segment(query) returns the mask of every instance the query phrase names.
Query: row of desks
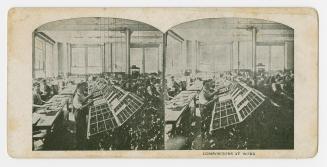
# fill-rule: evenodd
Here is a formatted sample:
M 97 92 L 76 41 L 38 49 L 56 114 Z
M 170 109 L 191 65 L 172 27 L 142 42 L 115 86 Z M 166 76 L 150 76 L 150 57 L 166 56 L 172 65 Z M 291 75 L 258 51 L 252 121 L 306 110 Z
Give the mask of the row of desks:
M 177 124 L 184 112 L 185 111 L 188 109 L 191 104 L 194 105 L 196 104 L 196 97 L 201 90 L 203 86 L 202 81 L 196 80 L 192 85 L 188 87 L 186 91 L 182 91 L 172 99 L 168 101 L 165 101 L 165 122 L 168 124 L 173 124 L 174 127 Z
M 130 92 L 126 91 L 119 87 L 111 84 L 101 78 L 93 83 L 90 83 L 89 92 L 93 92 L 95 98 L 93 104 L 89 109 L 89 116 L 87 132 L 87 137 L 89 138 L 105 132 L 118 127 L 122 125 L 135 113 L 140 110 L 144 103 L 143 99 Z
M 265 96 L 260 92 L 255 89 L 251 88 L 245 84 L 241 82 L 236 82 L 225 88 L 228 91 L 219 97 L 219 100 L 215 101 L 214 106 L 212 113 L 210 128 L 211 131 L 216 130 L 227 127 L 232 125 L 237 124 L 243 121 L 255 111 L 265 100 Z
M 166 101 L 165 104 L 165 120 L 167 124 L 173 124 L 175 127 L 175 125 L 181 117 L 181 116 L 186 110 L 192 102 L 195 104 L 195 100 L 198 93 L 198 91 L 182 91 L 172 99 L 170 101 Z
M 68 111 L 69 103 L 71 100 L 76 90 L 76 85 L 69 85 L 58 95 L 53 96 L 46 104 L 48 104 L 48 106 L 47 107 L 38 109 L 36 112 L 32 113 L 32 120 L 33 132 L 35 131 L 42 130 L 46 130 L 46 133 L 50 133 L 49 132 L 53 127 L 55 123 L 58 119 L 63 113 L 63 111 Z

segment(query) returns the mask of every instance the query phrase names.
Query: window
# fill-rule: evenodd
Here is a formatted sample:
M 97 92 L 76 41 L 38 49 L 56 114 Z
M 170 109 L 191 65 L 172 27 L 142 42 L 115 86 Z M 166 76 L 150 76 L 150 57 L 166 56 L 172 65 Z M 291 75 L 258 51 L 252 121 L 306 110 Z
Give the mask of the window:
M 257 66 L 257 68 L 264 68 L 266 72 L 267 71 L 269 70 L 269 53 L 270 55 L 269 47 L 271 46 L 257 46 L 256 48 L 257 50 L 256 55 L 257 59 L 256 61 L 257 65 L 260 65 L 260 67 Z
M 143 70 L 142 67 L 142 61 L 143 53 L 142 48 L 131 48 L 130 51 L 131 62 L 131 66 L 134 65 L 138 67 L 142 70 Z
M 79 68 L 77 67 L 83 67 L 84 69 L 85 65 L 85 48 L 73 48 L 71 49 L 72 55 L 72 67 L 76 68 L 75 67 Z
M 88 74 L 101 73 L 102 71 L 102 61 L 101 46 L 96 46 L 92 45 L 92 46 L 85 45 L 81 46 L 76 46 L 75 44 L 75 46 L 71 48 L 71 54 L 72 58 L 71 69 L 72 74 Z
M 88 57 L 88 66 L 91 67 L 101 67 L 101 51 L 100 47 L 90 47 L 86 50 L 88 50 L 88 55 L 87 53 Z
M 159 67 L 158 60 L 158 48 L 145 48 L 145 69 L 147 73 L 153 73 L 158 72 L 158 65 Z
M 45 51 L 44 45 L 44 41 L 38 37 L 35 37 L 35 55 L 34 70 L 40 71 L 41 69 L 43 72 L 44 68 L 44 63 L 45 55 L 44 51 Z
M 35 36 L 34 41 L 35 39 L 34 50 L 34 63 L 33 67 L 34 77 L 38 78 L 41 77 L 51 76 L 54 75 L 53 68 L 53 61 L 52 63 L 53 55 L 53 44 L 49 42 L 38 36 Z
M 45 69 L 46 67 L 45 73 L 46 71 L 46 76 L 54 76 L 54 62 L 53 57 L 54 59 L 53 54 L 53 45 L 47 42 L 45 42 L 45 58 L 46 62 Z
M 173 74 L 180 73 L 183 67 L 182 63 L 184 63 L 181 58 L 182 54 L 181 50 L 182 48 L 181 42 L 170 36 L 168 36 L 167 39 L 167 43 L 168 43 L 167 47 L 166 60 L 166 70 L 167 74 Z
M 284 69 L 284 46 L 271 46 L 271 68 L 273 71 L 282 70 Z
M 101 65 L 102 60 L 101 47 L 99 46 L 95 47 L 88 47 L 87 50 L 87 59 L 88 65 L 87 70 L 88 68 L 88 74 L 101 73 L 102 71 L 102 63 Z

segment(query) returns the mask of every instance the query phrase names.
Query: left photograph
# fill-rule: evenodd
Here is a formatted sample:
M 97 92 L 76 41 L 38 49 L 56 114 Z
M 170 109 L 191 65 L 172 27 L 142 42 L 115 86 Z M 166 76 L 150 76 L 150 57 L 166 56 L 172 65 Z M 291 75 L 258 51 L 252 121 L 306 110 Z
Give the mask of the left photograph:
M 163 68 L 162 64 L 163 40 L 163 33 L 150 25 L 136 21 L 116 18 L 94 17 L 76 18 L 55 21 L 43 24 L 33 32 L 33 44 L 32 60 L 33 66 L 32 75 L 33 79 L 32 132 L 33 141 L 32 146 L 33 150 L 159 150 L 164 149 L 164 111 L 162 87 L 163 83 Z

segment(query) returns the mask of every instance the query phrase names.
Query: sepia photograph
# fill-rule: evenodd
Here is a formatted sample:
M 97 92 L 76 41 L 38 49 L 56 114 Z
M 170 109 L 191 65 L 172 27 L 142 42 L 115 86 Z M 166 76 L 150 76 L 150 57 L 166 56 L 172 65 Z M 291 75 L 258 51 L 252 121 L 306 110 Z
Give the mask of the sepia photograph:
M 153 150 L 164 149 L 164 110 L 161 96 L 162 92 L 161 81 L 162 66 L 161 62 L 162 33 L 157 29 L 149 25 L 136 21 L 116 18 L 93 17 L 89 18 L 76 18 L 49 22 L 37 28 L 33 33 L 33 146 L 33 150 Z
M 239 18 L 216 18 L 192 21 L 175 26 L 167 32 L 166 72 L 165 77 L 167 84 L 165 104 L 165 149 L 200 150 L 215 150 L 225 149 L 229 150 L 246 149 L 293 149 L 294 137 L 294 33 L 292 28 L 282 24 L 266 20 Z
M 26 158 L 211 158 L 306 158 L 315 156 L 318 149 L 318 15 L 312 8 L 12 8 L 8 13 L 8 127 L 7 131 L 8 153 L 11 157 Z

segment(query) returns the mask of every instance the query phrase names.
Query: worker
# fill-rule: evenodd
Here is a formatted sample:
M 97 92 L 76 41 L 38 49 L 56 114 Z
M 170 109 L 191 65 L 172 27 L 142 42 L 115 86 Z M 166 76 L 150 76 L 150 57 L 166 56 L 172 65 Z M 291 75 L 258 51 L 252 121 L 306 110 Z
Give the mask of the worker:
M 169 81 L 167 83 L 167 89 L 169 96 L 175 97 L 173 96 L 175 96 L 179 93 L 180 89 L 180 85 L 175 81 L 174 76 L 171 76 Z
M 41 82 L 40 88 L 41 96 L 42 100 L 45 101 L 49 100 L 51 97 L 51 91 L 52 91 L 50 87 L 47 83 L 46 79 L 43 79 Z
M 93 100 L 87 101 L 92 97 L 93 93 L 89 94 L 91 95 L 85 96 L 85 92 L 87 88 L 87 83 L 83 82 L 82 82 L 78 84 L 77 85 L 77 90 L 75 96 L 74 94 L 73 102 L 74 114 L 76 125 L 76 136 L 77 148 L 78 150 L 82 150 L 86 148 L 86 135 L 87 127 L 86 120 L 86 116 L 88 112 L 88 106 L 92 104 Z
M 38 108 L 43 108 L 48 106 L 46 104 L 45 106 L 45 101 L 42 100 L 41 95 L 40 88 L 40 84 L 38 83 L 34 83 L 33 86 L 33 106 L 32 104 L 33 110 L 31 111 L 35 112 Z
M 210 115 L 213 108 L 213 103 L 216 99 L 213 97 L 219 93 L 219 90 L 215 91 L 212 89 L 214 82 L 211 80 L 207 80 L 203 82 L 203 87 L 200 93 L 199 94 L 199 105 L 202 123 L 202 133 L 203 133 L 209 130 L 210 120 Z

